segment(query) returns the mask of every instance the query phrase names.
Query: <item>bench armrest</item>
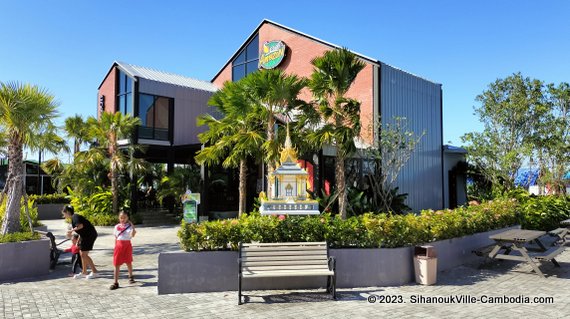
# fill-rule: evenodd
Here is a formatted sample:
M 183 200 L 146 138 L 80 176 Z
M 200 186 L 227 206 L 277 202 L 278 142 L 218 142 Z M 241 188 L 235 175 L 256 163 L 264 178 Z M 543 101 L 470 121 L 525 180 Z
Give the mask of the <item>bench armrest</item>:
M 336 258 L 334 256 L 330 256 L 328 259 L 328 264 L 329 270 L 331 270 L 335 271 L 336 269 Z

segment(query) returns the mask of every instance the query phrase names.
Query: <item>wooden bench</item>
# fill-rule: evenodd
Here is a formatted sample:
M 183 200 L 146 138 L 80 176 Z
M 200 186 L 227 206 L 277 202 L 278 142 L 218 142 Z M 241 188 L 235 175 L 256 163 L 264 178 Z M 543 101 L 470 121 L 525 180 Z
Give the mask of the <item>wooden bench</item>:
M 336 301 L 336 272 L 335 274 L 336 261 L 334 257 L 329 256 L 328 251 L 328 247 L 326 242 L 292 242 L 290 243 L 240 243 L 238 263 L 239 264 L 238 299 L 238 305 L 242 303 L 242 279 L 251 278 L 287 277 L 306 276 L 327 276 L 327 292 L 332 292 L 332 296 Z
M 557 247 L 555 246 L 543 252 L 537 253 L 531 253 L 530 256 L 535 259 L 539 261 L 551 261 L 556 267 L 560 267 L 559 263 L 555 260 L 555 257 L 562 253 L 565 249 L 565 247 L 563 246 L 559 246 Z
M 549 232 L 549 235 L 557 238 L 557 243 L 562 246 L 563 245 L 567 244 L 569 241 L 567 238 L 569 230 L 568 228 L 558 228 Z

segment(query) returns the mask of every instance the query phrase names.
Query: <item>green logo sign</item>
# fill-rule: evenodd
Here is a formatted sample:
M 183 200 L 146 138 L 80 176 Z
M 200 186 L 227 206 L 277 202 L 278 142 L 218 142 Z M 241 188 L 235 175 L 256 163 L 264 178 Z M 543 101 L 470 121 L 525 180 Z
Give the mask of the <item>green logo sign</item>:
M 259 67 L 266 69 L 272 69 L 276 67 L 281 63 L 285 56 L 286 45 L 282 41 L 276 40 L 273 41 L 269 41 L 264 43 L 261 50 L 259 58 Z

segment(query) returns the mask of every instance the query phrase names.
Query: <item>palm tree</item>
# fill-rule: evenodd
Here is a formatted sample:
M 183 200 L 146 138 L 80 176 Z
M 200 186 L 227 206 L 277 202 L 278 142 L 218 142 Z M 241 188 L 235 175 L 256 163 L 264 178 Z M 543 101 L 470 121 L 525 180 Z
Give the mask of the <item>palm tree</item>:
M 130 138 L 135 129 L 140 123 L 140 119 L 132 117 L 128 114 L 124 115 L 119 112 L 113 113 L 103 112 L 99 120 L 92 117 L 88 118 L 87 123 L 89 130 L 90 137 L 96 139 L 99 144 L 99 148 L 94 148 L 92 153 L 98 153 L 105 152 L 110 161 L 109 172 L 108 176 L 111 182 L 111 191 L 113 195 L 113 213 L 118 213 L 119 194 L 118 175 L 120 169 L 129 163 L 126 158 L 125 154 L 119 150 L 119 146 L 118 141 L 121 139 Z
M 268 172 L 272 172 L 275 167 L 275 163 L 279 156 L 279 143 L 276 142 L 275 131 L 276 116 L 282 115 L 288 117 L 291 110 L 305 103 L 297 97 L 301 91 L 306 85 L 306 80 L 295 75 L 289 75 L 278 69 L 272 69 L 270 70 L 262 70 L 250 74 L 241 80 L 243 86 L 246 91 L 246 96 L 253 103 L 264 107 L 259 109 L 261 118 L 266 128 L 266 142 L 264 146 L 268 168 Z
M 246 193 L 247 159 L 260 157 L 265 138 L 263 134 L 263 127 L 260 123 L 260 115 L 263 108 L 249 102 L 241 80 L 235 83 L 226 82 L 223 88 L 211 97 L 209 104 L 218 108 L 226 116 L 221 119 L 217 119 L 209 114 L 201 115 L 198 119 L 198 126 L 207 125 L 209 130 L 198 135 L 200 141 L 207 146 L 197 153 L 195 161 L 199 164 L 215 165 L 221 162 L 224 168 L 234 168 L 239 167 L 239 213 L 240 217 L 246 210 Z
M 67 133 L 67 137 L 74 139 L 74 154 L 77 154 L 80 150 L 81 144 L 88 140 L 88 128 L 86 123 L 81 116 L 76 114 L 76 115 L 65 119 L 65 130 Z
M 8 83 L 0 83 L 0 126 L 7 138 L 8 158 L 8 175 L 5 187 L 8 195 L 5 214 L 0 234 L 4 235 L 8 233 L 18 232 L 20 228 L 19 217 L 22 197 L 25 196 L 23 181 L 24 164 L 23 159 L 23 147 L 28 147 L 32 150 L 36 150 L 40 147 L 46 147 L 40 143 L 47 140 L 40 137 L 43 135 L 55 137 L 56 128 L 53 121 L 57 114 L 56 109 L 57 105 L 52 94 L 37 86 L 28 84 L 22 84 L 15 82 Z
M 345 96 L 360 71 L 364 68 L 365 64 L 347 49 L 343 48 L 325 52 L 323 56 L 313 59 L 311 63 L 314 67 L 309 83 L 309 87 L 313 94 L 317 108 L 315 113 L 319 115 L 312 123 L 321 123 L 320 127 L 308 135 L 309 142 L 320 147 L 326 144 L 336 146 L 337 152 L 335 170 L 339 209 L 342 218 L 346 218 L 347 208 L 347 198 L 345 168 L 345 160 L 357 150 L 353 139 L 360 135 L 360 102 Z

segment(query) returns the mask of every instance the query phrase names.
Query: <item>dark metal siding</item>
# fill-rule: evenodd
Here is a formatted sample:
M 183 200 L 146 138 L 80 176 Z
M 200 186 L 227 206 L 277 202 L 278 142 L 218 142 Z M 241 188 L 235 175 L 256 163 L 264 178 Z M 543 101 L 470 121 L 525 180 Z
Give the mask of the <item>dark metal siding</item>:
M 412 156 L 401 172 L 397 182 L 400 193 L 408 193 L 407 204 L 415 211 L 423 209 L 441 209 L 443 204 L 442 157 L 442 118 L 441 85 L 423 79 L 382 63 L 381 68 L 381 120 L 383 124 L 393 121 L 393 117 L 403 117 L 407 118 L 409 129 L 418 134 L 426 132 Z

